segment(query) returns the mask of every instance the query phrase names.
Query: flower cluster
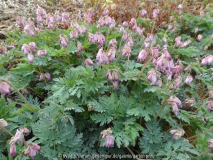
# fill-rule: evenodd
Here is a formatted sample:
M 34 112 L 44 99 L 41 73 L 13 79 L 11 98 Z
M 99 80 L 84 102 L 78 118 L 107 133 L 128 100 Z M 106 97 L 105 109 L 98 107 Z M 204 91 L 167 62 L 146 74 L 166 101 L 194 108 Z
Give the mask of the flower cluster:
M 22 52 L 24 52 L 25 56 L 28 55 L 28 61 L 29 63 L 33 63 L 34 56 L 33 53 L 34 52 L 37 50 L 37 47 L 35 42 L 31 42 L 28 44 L 23 44 L 22 48 L 21 49 Z
M 152 82 L 151 85 L 156 85 L 161 86 L 162 85 L 162 81 L 160 77 L 160 73 L 157 72 L 156 69 L 154 69 L 154 68 L 150 70 L 147 74 L 149 75 L 147 79 L 148 82 Z
M 178 112 L 178 107 L 182 107 L 182 104 L 180 100 L 175 96 L 171 96 L 167 101 L 167 102 L 170 106 L 171 104 L 173 108 L 173 112 L 176 116 Z
M 103 45 L 105 42 L 105 36 L 103 34 L 99 33 L 93 34 L 89 33 L 88 35 L 89 41 L 93 43 L 93 44 L 97 44 L 96 43 L 100 46 L 104 46 Z
M 110 71 L 109 69 L 106 75 L 106 78 L 108 78 L 109 82 L 112 82 L 115 89 L 116 89 L 120 88 L 118 87 L 119 77 L 118 71 L 114 69 L 111 69 Z
M 175 141 L 180 138 L 185 134 L 185 131 L 182 129 L 178 128 L 177 130 L 171 130 L 169 133 L 173 135 L 173 140 Z
M 101 132 L 102 138 L 106 139 L 104 140 L 106 141 L 104 145 L 108 147 L 115 147 L 113 145 L 114 141 L 114 137 L 112 135 L 111 137 L 112 132 L 110 128 L 108 128 L 108 129 Z M 107 135 L 108 133 L 109 135 Z
M 211 65 L 213 61 L 213 55 L 207 55 L 206 57 L 202 59 L 201 66 L 206 65 Z

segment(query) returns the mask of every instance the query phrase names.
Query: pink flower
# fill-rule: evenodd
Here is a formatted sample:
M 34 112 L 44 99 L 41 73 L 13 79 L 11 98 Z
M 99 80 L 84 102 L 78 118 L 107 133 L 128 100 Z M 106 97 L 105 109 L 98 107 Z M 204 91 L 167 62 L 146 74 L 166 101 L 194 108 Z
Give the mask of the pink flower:
M 39 57 L 47 54 L 47 51 L 45 50 L 39 50 L 37 53 L 38 58 Z
M 156 70 L 154 68 L 150 70 L 147 74 L 149 75 L 147 79 L 148 82 L 152 82 L 151 85 L 163 85 L 157 81 L 162 79 L 160 79 L 160 74 L 158 74 Z
M 62 18 L 61 19 L 60 13 L 61 12 L 57 11 L 55 13 L 56 18 L 56 22 L 61 22 Z
M 208 109 L 206 110 L 210 111 L 211 111 L 211 110 L 213 107 L 213 101 L 209 101 L 208 104 Z
M 141 16 L 144 17 L 146 16 L 147 12 L 144 8 L 141 13 Z
M 203 36 L 199 34 L 197 37 L 197 41 L 201 41 L 203 37 Z
M 179 4 L 177 8 L 181 10 L 183 9 L 183 5 L 181 4 Z
M 30 129 L 29 131 L 25 126 L 22 130 L 21 128 L 21 132 L 25 134 L 30 133 Z
M 28 54 L 28 61 L 29 63 L 33 63 L 34 55 L 32 54 Z
M 88 58 L 87 58 L 84 63 L 84 65 L 93 66 L 94 64 L 92 60 Z
M 91 24 L 92 22 L 92 17 L 94 14 L 94 12 L 90 9 L 88 9 L 86 13 L 84 15 L 85 19 L 88 24 Z
M 28 153 L 29 155 L 33 160 L 36 155 L 36 151 L 42 150 L 41 149 L 41 148 L 38 144 L 34 143 L 32 143 L 30 142 L 27 148 L 24 153 L 25 157 Z
M 115 28 L 116 23 L 114 19 L 112 19 L 112 21 L 110 25 L 110 29 L 111 31 L 114 27 Z
M 34 26 L 33 28 L 32 24 L 26 24 L 24 28 L 24 32 L 28 35 L 34 37 L 35 35 L 34 30 Z
M 195 33 L 196 33 L 200 30 L 198 28 L 195 28 Z
M 85 26 L 77 26 L 77 28 L 78 34 L 82 34 L 81 35 L 85 33 L 86 33 L 87 29 Z
M 83 49 L 81 43 L 79 42 L 77 42 L 78 51 L 79 55 Z
M 29 53 L 31 52 L 30 46 L 27 44 L 23 44 L 22 48 L 21 49 L 22 52 L 24 52 L 25 56 Z
M 182 107 L 182 104 L 180 100 L 175 96 L 171 96 L 170 99 L 167 100 L 167 102 L 170 106 L 171 104 L 173 108 L 173 112 L 176 116 L 178 112 L 178 106 L 181 107 Z
M 175 38 L 175 43 L 176 47 L 179 47 L 181 44 L 181 36 L 177 36 L 179 37 Z
M 210 90 L 209 93 L 209 98 L 212 98 L 213 96 L 213 90 Z
M 60 37 L 59 41 L 62 47 L 62 48 L 66 48 L 69 44 L 68 37 L 65 35 L 61 35 L 60 33 Z
M 167 43 L 167 40 L 164 36 L 162 39 L 164 42 L 165 43 Z
M 114 137 L 112 136 L 106 136 L 105 139 L 106 143 L 104 145 L 108 147 L 113 147 Z
M 183 66 L 181 62 L 182 61 L 178 61 L 175 65 L 173 69 L 173 74 L 176 75 L 181 75 L 181 74 L 183 70 Z
M 0 81 L 0 92 L 3 96 L 7 94 L 10 95 L 11 95 L 10 86 L 8 83 Z
M 117 49 L 117 43 L 116 39 L 111 39 L 109 43 L 109 46 L 111 46 Z
M 123 32 L 122 41 L 126 41 L 127 39 L 127 32 L 125 31 Z
M 6 51 L 7 53 L 7 48 L 3 46 L 0 45 L 0 54 L 5 54 L 3 55 L 7 56 Z M 16 47 L 11 45 L 12 48 L 14 48 Z M 11 46 L 6 46 L 9 48 Z
M 24 138 L 23 131 L 25 130 L 18 130 L 17 128 L 15 136 L 12 137 L 9 143 L 11 146 L 11 144 L 15 144 L 16 142 L 20 143 L 18 144 L 21 145 Z
M 117 48 L 111 47 L 107 53 L 106 52 L 109 62 L 112 62 L 114 59 L 115 61 L 116 49 Z
M 206 57 L 202 59 L 201 66 L 205 65 L 209 64 L 207 65 L 211 65 L 211 64 L 213 61 L 213 55 L 207 55 Z
M 160 12 L 160 10 L 158 9 L 154 9 L 153 14 L 153 19 L 157 18 L 157 17 Z
M 191 76 L 187 76 L 186 80 L 185 81 L 186 84 L 190 84 L 192 82 L 193 78 Z
M 96 57 L 96 61 L 97 60 L 99 65 L 104 64 L 108 64 L 109 62 L 108 58 L 104 51 L 103 52 L 103 47 L 101 47 L 98 52 Z
M 4 128 L 4 127 L 8 126 L 7 120 L 6 122 L 3 118 L 1 119 L 0 120 L 0 126 Z
M 108 78 L 109 82 L 113 82 L 112 81 L 111 69 L 110 71 L 109 69 L 105 77 Z
M 26 22 L 24 20 L 19 17 L 21 16 L 17 16 L 16 18 L 16 22 L 19 26 L 23 28 L 25 26 Z
M 211 139 L 207 141 L 209 142 L 207 143 L 211 143 L 210 144 L 208 147 L 210 150 L 213 146 L 213 139 Z
M 69 16 L 70 16 L 68 12 L 63 12 L 62 15 L 62 23 L 67 24 L 68 24 L 69 20 Z
M 35 52 L 37 49 L 36 43 L 34 42 L 30 42 L 29 45 L 29 49 L 30 47 L 31 52 Z
M 80 36 L 78 36 L 78 31 L 76 30 L 72 30 L 70 33 L 70 38 L 72 39 L 76 39 Z
M 177 129 L 179 130 L 171 130 L 169 133 L 173 135 L 173 140 L 175 141 L 180 138 L 185 134 L 185 131 L 179 128 Z
M 173 28 L 174 27 L 170 24 L 167 29 L 168 30 L 172 30 Z
M 123 27 L 127 28 L 129 25 L 127 21 L 125 21 L 122 23 Z
M 141 62 L 146 60 L 148 58 L 148 54 L 146 50 L 147 49 L 142 49 L 139 54 L 138 57 L 137 62 Z
M 52 15 L 51 14 L 47 14 L 46 23 L 46 24 L 49 30 L 51 27 L 53 30 L 54 26 L 54 19 Z
M 131 22 L 130 20 L 129 24 L 131 26 L 137 25 L 136 19 L 135 18 L 131 18 Z
M 45 73 L 45 77 L 46 77 L 48 81 L 49 79 L 50 81 L 51 77 L 50 73 Z
M 46 13 L 45 10 L 38 5 L 37 12 L 37 23 L 42 23 L 43 18 L 45 21 L 46 17 Z
M 106 16 L 104 20 L 104 25 L 107 26 L 111 25 L 112 23 L 112 18 L 110 16 Z
M 107 9 L 105 10 L 104 10 L 102 14 L 105 16 L 109 14 L 109 10 Z
M 176 91 L 178 87 L 182 84 L 182 77 L 179 75 L 178 75 L 175 80 L 174 85 L 174 90 Z
M 13 157 L 16 155 L 16 148 L 15 144 L 11 144 L 10 147 L 10 156 Z
M 130 45 L 126 44 L 125 44 L 122 50 L 122 56 L 126 56 L 126 57 L 130 56 L 132 51 Z
M 189 40 L 187 40 L 183 43 L 181 44 L 181 48 L 187 47 L 191 42 L 190 38 Z

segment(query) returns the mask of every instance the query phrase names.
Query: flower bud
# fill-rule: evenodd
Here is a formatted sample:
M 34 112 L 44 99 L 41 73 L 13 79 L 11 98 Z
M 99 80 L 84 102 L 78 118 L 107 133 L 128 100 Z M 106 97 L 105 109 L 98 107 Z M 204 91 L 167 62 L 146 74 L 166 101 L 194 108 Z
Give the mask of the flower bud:
M 192 82 L 193 78 L 191 76 L 187 76 L 186 80 L 185 81 L 186 84 L 190 84 Z
M 93 66 L 94 64 L 92 60 L 88 58 L 87 58 L 84 63 L 84 65 Z
M 197 37 L 197 41 L 201 41 L 203 37 L 203 36 L 199 34 Z
M 28 61 L 29 63 L 33 63 L 34 55 L 32 54 L 28 54 Z
M 60 35 L 60 40 L 59 38 L 60 45 L 63 47 L 61 48 L 66 48 L 69 44 L 68 37 L 65 35 Z
M 13 157 L 16 155 L 16 148 L 15 144 L 11 144 L 10 147 L 10 156 Z
M 10 95 L 11 95 L 10 86 L 8 83 L 0 81 L 0 92 L 3 96 L 7 94 Z
M 83 49 L 81 43 L 79 42 L 77 42 L 78 53 L 80 54 Z
M 1 119 L 0 120 L 0 126 L 4 128 L 4 127 L 8 126 L 7 120 L 6 122 L 3 118 Z

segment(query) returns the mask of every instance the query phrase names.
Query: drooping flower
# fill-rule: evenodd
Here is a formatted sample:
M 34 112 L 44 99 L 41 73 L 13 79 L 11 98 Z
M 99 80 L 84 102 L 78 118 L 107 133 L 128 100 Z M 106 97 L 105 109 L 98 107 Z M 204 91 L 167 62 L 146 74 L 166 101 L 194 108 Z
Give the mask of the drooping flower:
M 203 36 L 199 34 L 197 37 L 197 41 L 201 41 L 203 37 Z
M 110 71 L 109 69 L 105 77 L 108 78 L 109 82 L 113 82 L 112 81 L 111 69 Z
M 164 42 L 165 43 L 167 43 L 167 40 L 164 36 L 162 39 Z
M 114 29 L 116 25 L 115 19 L 113 18 L 111 23 L 110 26 L 110 30 Z
M 114 69 L 110 70 L 109 69 L 106 75 L 106 78 L 108 78 L 109 82 L 112 82 L 114 87 L 114 89 L 118 90 L 116 89 L 120 88 L 118 87 L 119 77 L 118 71 Z
M 45 73 L 45 77 L 46 77 L 48 81 L 49 79 L 50 81 L 51 77 L 50 73 Z
M 173 28 L 172 24 L 170 24 L 167 29 L 168 30 L 172 30 Z
M 212 88 L 209 92 L 209 98 L 212 98 L 213 96 L 213 92 Z
M 34 28 L 33 24 L 26 24 L 24 28 L 24 32 L 28 35 L 34 37 L 35 35 L 34 30 L 35 26 Z
M 108 58 L 104 51 L 103 52 L 103 47 L 101 47 L 98 52 L 96 58 L 96 60 L 99 62 L 97 64 L 99 65 L 104 64 L 108 64 L 109 62 Z
M 42 23 L 42 21 L 46 19 L 46 11 L 38 5 L 37 11 L 36 15 L 37 13 L 37 23 Z
M 116 39 L 111 39 L 109 42 L 109 46 L 111 46 L 117 49 L 117 43 Z
M 51 14 L 47 14 L 46 18 L 47 16 L 46 20 L 46 24 L 48 29 L 52 28 L 53 30 L 54 26 L 54 18 Z
M 175 76 L 175 81 L 173 86 L 174 90 L 175 91 L 176 91 L 178 87 L 182 84 L 182 78 L 179 74 L 178 76 Z
M 29 154 L 29 155 L 33 160 L 36 155 L 36 151 L 42 150 L 41 149 L 41 148 L 38 144 L 30 142 L 29 142 L 28 146 L 24 153 L 25 156 Z
M 104 130 L 100 133 L 102 136 L 102 138 L 106 138 L 104 137 L 108 134 L 112 134 L 111 128 L 107 128 L 109 129 Z
M 69 16 L 70 16 L 68 12 L 63 12 L 62 15 L 62 23 L 67 24 L 69 23 Z
M 30 47 L 31 52 L 35 52 L 37 49 L 36 43 L 34 42 L 30 42 L 29 45 L 29 49 Z
M 189 98 L 191 99 L 186 99 L 184 102 L 185 105 L 189 107 L 193 106 L 197 103 L 196 102 L 194 98 Z
M 210 111 L 211 111 L 211 110 L 213 107 L 213 101 L 209 101 L 208 104 L 208 109 L 206 110 Z
M 179 47 L 181 44 L 181 36 L 179 36 L 175 38 L 175 43 L 176 47 Z
M 13 157 L 16 155 L 16 148 L 15 144 L 11 144 L 10 147 L 10 156 Z
M 124 25 L 122 26 L 126 28 L 130 26 L 129 25 L 127 21 L 125 21 L 121 24 Z
M 148 58 L 148 54 L 146 49 L 142 49 L 139 53 L 138 57 L 137 62 L 141 62 L 146 60 Z
M 126 41 L 127 39 L 127 32 L 124 30 L 122 38 L 122 41 Z
M 108 147 L 115 147 L 113 146 L 114 138 L 113 136 L 106 136 L 105 139 L 106 143 L 104 145 Z
M 168 104 L 172 105 L 173 109 L 173 112 L 176 116 L 178 112 L 178 107 L 182 107 L 182 104 L 180 100 L 175 96 L 171 96 L 167 101 Z
M 0 92 L 3 96 L 7 94 L 10 95 L 11 95 L 10 86 L 8 83 L 0 81 Z
M 60 33 L 60 37 L 59 41 L 62 48 L 66 48 L 69 44 L 68 37 L 65 35 L 61 35 Z
M 78 53 L 80 54 L 83 49 L 81 43 L 79 42 L 77 42 Z
M 200 30 L 198 28 L 195 28 L 195 33 L 196 33 Z
M 0 120 L 0 126 L 4 128 L 4 127 L 8 126 L 7 120 L 6 122 L 3 118 L 1 119 Z M 0 81 L 0 83 L 1 83 L 1 82 Z
M 178 61 L 175 65 L 173 69 L 173 74 L 176 75 L 181 75 L 181 74 L 183 70 L 183 63 L 182 65 L 181 61 Z
M 76 39 L 80 36 L 78 36 L 78 31 L 75 29 L 71 31 L 70 34 L 70 38 L 72 39 Z
M 190 43 L 191 45 L 191 40 L 189 39 L 185 41 L 185 42 L 181 44 L 181 48 L 187 47 Z
M 16 18 L 16 22 L 20 27 L 24 28 L 24 27 L 26 23 L 20 16 L 17 16 Z
M 39 50 L 37 53 L 38 58 L 39 57 L 47 54 L 47 51 L 45 50 Z
M 158 14 L 159 16 L 160 10 L 158 9 L 154 9 L 153 14 L 153 19 L 157 18 Z
M 32 54 L 28 54 L 28 61 L 29 63 L 33 63 L 34 57 L 34 55 Z
M 116 49 L 117 48 L 111 47 L 107 53 L 106 54 L 108 58 L 109 62 L 112 62 L 114 59 L 115 61 Z
M 57 11 L 55 12 L 56 22 L 61 22 L 62 18 L 59 11 Z
M 177 130 L 171 130 L 169 133 L 173 135 L 173 140 L 175 141 L 180 138 L 185 134 L 185 131 L 182 129 L 178 128 Z
M 213 61 L 213 55 L 207 55 L 206 57 L 202 59 L 201 66 L 206 65 L 211 65 Z
M 84 16 L 87 23 L 90 24 L 92 23 L 92 17 L 94 14 L 94 12 L 90 9 L 88 9 L 87 12 L 85 12 Z
M 181 10 L 183 9 L 183 5 L 181 4 L 179 4 L 177 8 Z
M 93 66 L 94 64 L 92 60 L 88 58 L 87 58 L 84 63 L 84 65 Z
M 80 33 L 81 35 L 87 32 L 87 28 L 84 26 L 78 26 L 76 27 L 79 35 Z
M 131 51 L 131 46 L 127 44 L 125 44 L 122 50 L 122 56 L 126 56 L 127 57 L 131 55 L 132 49 Z
M 135 18 L 131 18 L 130 22 L 129 23 L 130 27 L 131 26 L 137 25 L 136 19 Z
M 211 139 L 207 141 L 209 142 L 207 143 L 211 143 L 210 144 L 208 147 L 209 149 L 213 148 L 213 139 Z
M 193 80 L 194 79 L 190 76 L 187 76 L 186 80 L 185 81 L 186 84 L 190 84 Z
M 160 79 L 160 75 L 161 74 L 157 73 L 156 69 L 152 68 L 154 69 L 152 69 L 146 74 L 149 75 L 147 79 L 148 82 L 152 82 L 151 85 L 159 85 L 160 80 L 159 82 L 157 81 L 162 79 Z
M 30 46 L 27 44 L 23 44 L 22 48 L 21 49 L 22 52 L 24 52 L 25 56 L 29 53 L 31 52 Z
M 144 17 L 147 15 L 147 12 L 144 8 L 141 12 L 141 16 Z

